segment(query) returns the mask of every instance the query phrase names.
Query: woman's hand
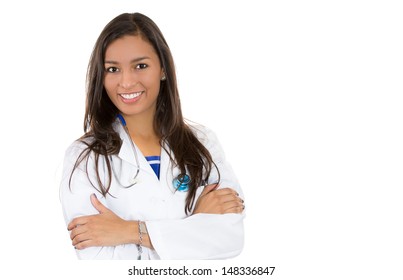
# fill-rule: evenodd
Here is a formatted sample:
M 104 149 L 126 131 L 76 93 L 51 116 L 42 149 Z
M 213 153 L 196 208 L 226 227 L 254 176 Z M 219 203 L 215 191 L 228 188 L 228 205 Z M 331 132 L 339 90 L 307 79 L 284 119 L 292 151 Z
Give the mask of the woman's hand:
M 72 245 L 77 249 L 82 249 L 95 246 L 113 246 L 131 243 L 135 243 L 136 230 L 137 226 L 135 221 L 129 221 L 123 220 L 101 203 L 93 193 L 90 198 L 92 204 L 99 213 L 100 214 L 79 217 L 74 219 L 69 223 L 68 228 L 71 232 L 70 237 L 72 241 Z
M 206 186 L 201 194 L 198 199 L 193 214 L 201 213 L 216 214 L 237 213 L 241 213 L 244 209 L 244 201 L 240 198 L 238 193 L 234 190 L 230 188 L 216 189 L 219 186 L 216 184 Z

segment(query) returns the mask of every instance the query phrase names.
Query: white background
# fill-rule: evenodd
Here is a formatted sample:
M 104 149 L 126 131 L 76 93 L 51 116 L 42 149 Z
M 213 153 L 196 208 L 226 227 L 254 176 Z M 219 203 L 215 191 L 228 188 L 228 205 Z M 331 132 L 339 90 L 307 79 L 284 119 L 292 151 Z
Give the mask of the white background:
M 397 1 L 172 1 L 13 1 L 0 3 L 1 150 L 1 184 L 0 223 L 2 266 L 0 274 L 14 273 L 4 279 L 30 279 L 39 277 L 61 279 L 128 279 L 127 270 L 136 262 L 77 262 L 63 219 L 58 194 L 59 174 L 65 148 L 82 134 L 86 66 L 95 41 L 104 26 L 114 17 L 123 12 L 141 12 L 149 16 L 159 25 L 171 48 L 176 64 L 183 110 L 186 117 L 210 127 L 217 133 L 244 189 L 247 209 L 245 249 L 237 259 L 221 262 L 193 262 L 198 267 L 241 265 L 246 266 L 276 266 L 275 275 L 256 279 L 402 279 L 402 232 L 403 104 L 402 90 L 403 58 L 403 10 Z M 152 266 L 192 264 L 192 262 L 154 262 Z M 206 279 L 234 279 L 229 276 L 203 278 Z

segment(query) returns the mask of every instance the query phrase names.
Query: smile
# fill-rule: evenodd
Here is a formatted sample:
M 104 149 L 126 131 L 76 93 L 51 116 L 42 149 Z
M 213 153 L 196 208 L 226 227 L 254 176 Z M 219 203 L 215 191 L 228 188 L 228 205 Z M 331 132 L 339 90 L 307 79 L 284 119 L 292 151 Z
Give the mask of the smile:
M 140 96 L 144 91 L 140 91 L 140 92 L 129 93 L 125 94 L 127 93 L 123 94 L 119 94 L 121 97 L 127 100 L 135 99 L 136 98 Z

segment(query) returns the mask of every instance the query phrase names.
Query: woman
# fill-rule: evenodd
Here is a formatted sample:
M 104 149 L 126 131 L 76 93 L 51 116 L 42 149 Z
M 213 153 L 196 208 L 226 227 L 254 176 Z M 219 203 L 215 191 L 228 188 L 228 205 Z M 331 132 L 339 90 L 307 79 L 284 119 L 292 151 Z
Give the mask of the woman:
M 241 190 L 214 134 L 205 127 L 185 123 L 182 115 L 173 60 L 168 46 L 161 32 L 152 20 L 140 13 L 121 15 L 112 20 L 104 29 L 98 38 L 90 60 L 87 77 L 87 97 L 83 136 L 72 144 L 66 152 L 61 187 L 61 201 L 70 237 L 80 259 L 217 259 L 233 257 L 241 252 L 243 245 L 243 200 Z

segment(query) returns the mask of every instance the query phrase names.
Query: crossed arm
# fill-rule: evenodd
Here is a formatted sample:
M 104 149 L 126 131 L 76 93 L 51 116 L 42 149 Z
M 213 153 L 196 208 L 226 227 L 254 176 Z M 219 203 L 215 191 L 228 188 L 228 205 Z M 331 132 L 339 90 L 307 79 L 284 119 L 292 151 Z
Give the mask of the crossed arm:
M 92 204 L 99 214 L 84 216 L 73 219 L 68 225 L 68 229 L 70 231 L 70 237 L 72 241 L 72 245 L 78 250 L 96 246 L 115 246 L 125 244 L 139 244 L 139 235 L 138 222 L 125 220 L 121 218 L 101 203 L 93 193 L 90 198 Z M 206 186 L 197 200 L 193 214 L 216 214 L 241 213 L 244 209 L 244 202 L 239 196 L 237 192 L 230 188 L 216 189 L 217 184 Z M 142 245 L 149 248 L 153 248 L 152 242 L 148 234 L 142 234 Z

